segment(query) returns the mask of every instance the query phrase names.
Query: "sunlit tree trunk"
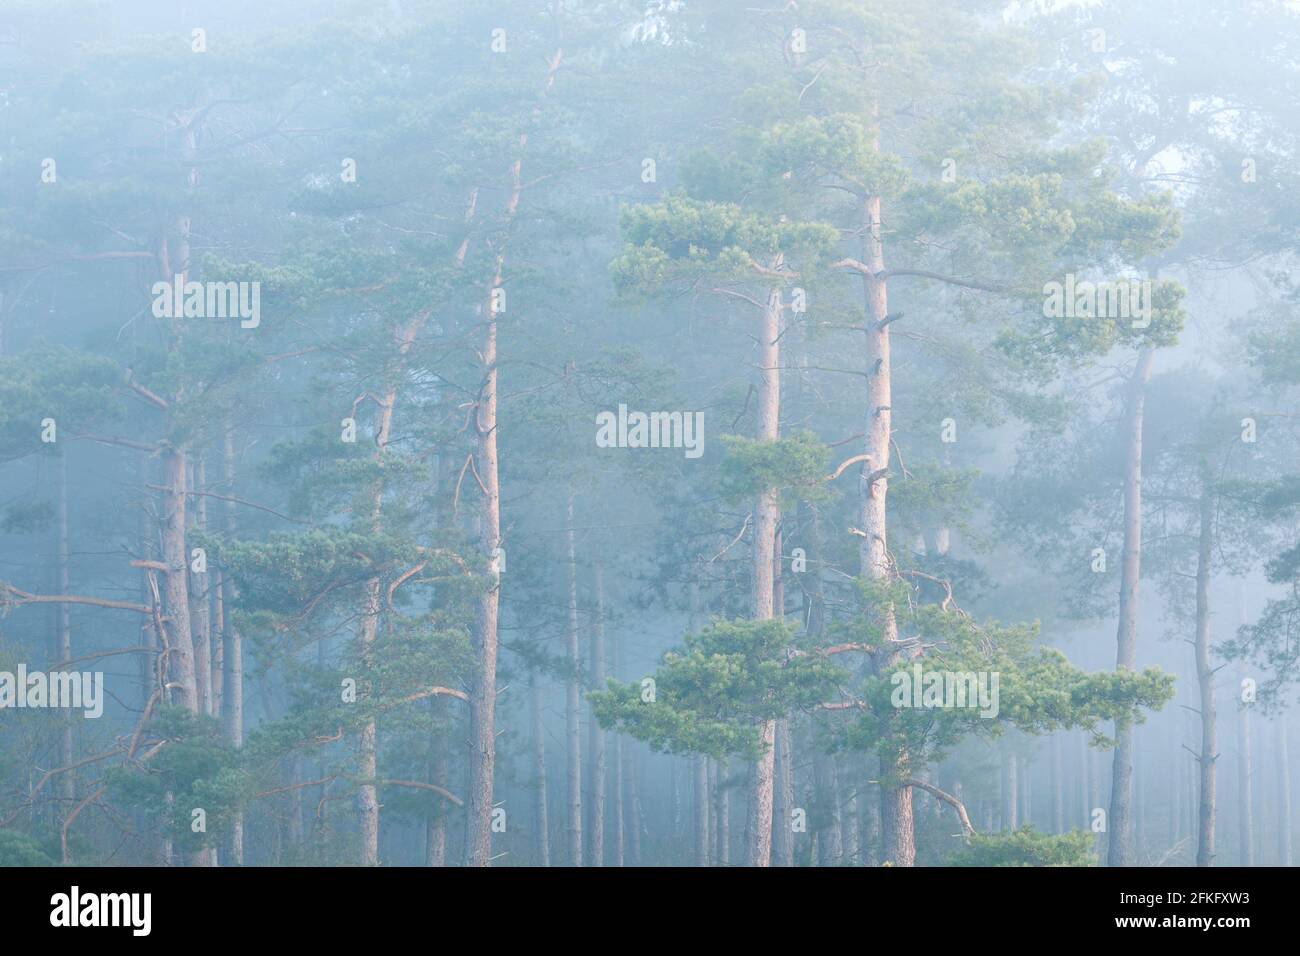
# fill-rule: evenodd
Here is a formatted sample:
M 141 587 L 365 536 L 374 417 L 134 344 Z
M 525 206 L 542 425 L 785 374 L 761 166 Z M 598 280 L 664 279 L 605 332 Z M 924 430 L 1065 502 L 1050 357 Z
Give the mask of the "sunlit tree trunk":
M 892 579 L 887 548 L 887 471 L 891 457 L 892 375 L 887 289 L 886 285 L 880 196 L 869 197 L 864 204 L 863 262 L 868 270 L 862 274 L 866 304 L 866 359 L 868 371 L 868 393 L 864 424 L 865 442 L 859 485 L 860 542 L 859 551 L 860 574 L 873 581 L 882 582 Z M 898 734 L 886 729 L 881 758 L 882 857 L 896 866 L 914 866 L 915 846 L 911 789 L 897 782 L 910 778 L 910 758 Z M 887 650 L 882 656 L 881 673 L 890 673 L 900 666 L 906 655 L 891 646 L 898 639 L 894 606 L 886 604 L 878 609 L 882 639 Z
M 750 789 L 747 803 L 746 866 L 770 866 L 771 854 L 775 748 L 775 719 L 763 721 L 759 728 L 760 756 L 750 769 Z M 779 437 L 780 393 L 780 334 L 782 301 L 780 288 L 768 291 L 759 336 L 758 442 L 775 442 Z M 752 617 L 760 622 L 774 617 L 774 578 L 775 542 L 780 514 L 778 488 L 766 488 L 759 494 L 755 509 L 755 523 L 752 556 Z M 780 268 L 782 264 L 779 257 L 772 268 Z
M 469 696 L 469 768 L 466 807 L 465 861 L 470 866 L 489 866 L 491 861 L 491 824 L 495 762 L 495 720 L 500 584 L 499 574 L 491 587 L 485 588 L 478 602 L 472 644 L 476 663 Z M 504 275 L 505 256 L 503 250 L 496 253 L 493 280 L 483 307 L 481 344 L 478 354 L 482 377 L 472 416 L 475 439 L 475 472 L 482 485 L 478 521 L 481 558 L 494 561 L 500 547 L 500 493 L 497 438 L 498 430 L 498 315 L 493 290 L 501 288 Z M 516 219 L 523 188 L 522 154 L 527 144 L 527 133 L 519 133 L 517 157 L 510 166 L 509 186 L 502 226 L 507 229 Z M 558 49 L 550 61 L 541 97 L 545 97 L 551 88 L 563 56 Z M 464 244 L 456 257 L 463 262 Z
M 1145 348 L 1140 352 L 1129 386 L 1129 396 L 1126 419 L 1127 439 L 1124 484 L 1124 529 L 1117 643 L 1117 669 L 1132 671 L 1136 669 L 1136 652 L 1141 553 L 1142 464 L 1144 409 L 1146 390 L 1154 357 L 1154 349 Z M 1107 825 L 1109 837 L 1107 861 L 1109 866 L 1130 866 L 1135 864 L 1135 852 L 1132 813 L 1133 789 L 1133 727 L 1129 721 L 1116 721 L 1111 796 Z

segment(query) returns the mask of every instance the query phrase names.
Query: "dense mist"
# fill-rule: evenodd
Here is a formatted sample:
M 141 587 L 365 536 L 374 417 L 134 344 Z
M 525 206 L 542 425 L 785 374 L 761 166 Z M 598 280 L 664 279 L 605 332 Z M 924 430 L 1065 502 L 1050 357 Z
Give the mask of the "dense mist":
M 1295 862 L 1300 596 L 1300 5 L 1282 0 L 752 0 L 448 0 L 215 2 L 0 0 L 0 865 L 678 867 L 1290 866 Z

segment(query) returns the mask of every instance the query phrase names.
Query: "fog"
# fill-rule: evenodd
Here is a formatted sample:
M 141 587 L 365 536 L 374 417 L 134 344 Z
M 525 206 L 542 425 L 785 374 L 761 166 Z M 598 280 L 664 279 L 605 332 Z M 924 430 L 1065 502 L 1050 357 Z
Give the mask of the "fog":
M 1300 549 L 1300 299 L 1292 268 L 1300 241 L 1300 6 L 1271 0 L 1093 2 L 584 0 L 217 2 L 0 0 L 0 864 L 20 866 L 1289 866 L 1294 864 Z

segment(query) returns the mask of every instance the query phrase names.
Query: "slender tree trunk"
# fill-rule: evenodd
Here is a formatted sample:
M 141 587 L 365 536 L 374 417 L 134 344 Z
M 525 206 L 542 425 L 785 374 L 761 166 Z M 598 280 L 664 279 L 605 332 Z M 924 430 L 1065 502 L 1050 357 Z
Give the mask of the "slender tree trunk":
M 244 720 L 243 703 L 242 636 L 229 613 L 238 594 L 233 579 L 223 574 L 222 580 L 224 617 L 223 690 L 223 722 L 226 739 L 236 749 L 242 749 Z M 235 470 L 234 425 L 228 412 L 223 422 L 222 482 L 225 495 L 234 495 Z M 244 818 L 242 812 L 237 812 L 233 818 L 228 845 L 229 865 L 242 866 L 244 862 Z M 233 502 L 225 501 L 225 531 L 228 539 L 233 539 L 236 531 L 236 518 Z
M 1287 868 L 1293 865 L 1292 828 L 1292 799 L 1287 728 L 1286 724 L 1287 714 L 1282 712 L 1275 721 L 1276 744 L 1276 763 L 1278 806 L 1278 837 L 1280 849 L 1279 864 Z
M 1254 865 L 1254 832 L 1253 753 L 1250 722 L 1250 704 L 1242 703 L 1239 707 L 1238 737 L 1239 779 L 1239 843 L 1240 865 L 1249 867 Z
M 141 682 L 142 686 L 141 705 L 142 711 L 163 681 L 163 673 L 160 669 L 166 667 L 166 662 L 161 656 L 161 637 L 153 626 L 147 626 L 144 632 L 146 645 L 151 652 L 141 656 Z M 148 508 L 142 505 L 137 514 L 137 538 L 140 557 L 145 560 L 157 560 L 157 553 Z M 150 585 L 150 575 L 154 572 L 141 567 L 139 581 L 140 604 L 149 606 L 152 601 L 152 591 Z M 141 454 L 138 469 L 138 480 L 142 489 L 150 484 L 150 460 Z
M 60 446 L 56 459 L 57 507 L 57 594 L 70 594 L 67 456 L 66 446 Z M 73 660 L 69 603 L 59 601 L 55 606 L 57 634 L 57 662 Z M 62 718 L 60 749 L 61 766 L 70 767 L 74 762 L 73 717 L 71 709 L 65 709 Z M 76 782 L 75 771 L 67 770 L 60 775 L 60 796 L 67 812 L 75 806 Z
M 643 830 L 643 819 L 640 789 L 640 754 L 633 752 L 626 765 L 628 794 L 628 855 L 632 866 L 644 866 L 641 837 Z
M 792 754 L 788 717 L 776 721 L 774 750 L 775 764 L 775 779 L 773 801 L 772 840 L 772 866 L 793 867 L 793 834 L 790 823 L 793 806 L 793 781 L 791 761 Z M 776 619 L 784 620 L 786 615 L 784 581 L 784 553 L 782 527 L 778 524 L 775 537 L 773 560 L 773 612 Z
M 694 828 L 695 863 L 696 867 L 707 867 L 709 863 L 709 795 L 707 758 L 703 756 L 695 756 L 692 761 L 693 770 Z
M 817 865 L 821 867 L 839 866 L 842 862 L 843 846 L 842 817 L 839 800 L 836 766 L 832 757 L 818 749 L 814 753 L 813 760 L 815 803 L 818 810 L 818 819 L 816 827 L 818 853 Z
M 1195 657 L 1199 691 L 1200 726 L 1198 840 L 1196 864 L 1200 868 L 1214 865 L 1217 803 L 1216 797 L 1217 723 L 1214 682 L 1214 670 L 1211 659 L 1210 602 L 1211 565 L 1213 544 L 1213 500 L 1209 492 L 1206 465 L 1202 461 L 1202 477 L 1196 589 Z
M 718 760 L 707 758 L 708 792 L 710 797 L 709 860 L 711 865 L 717 865 L 720 859 L 719 852 L 721 819 L 719 814 L 720 804 Z
M 771 856 L 775 745 L 775 720 L 766 720 L 759 727 L 761 754 L 750 770 L 746 851 L 746 866 L 769 866 Z M 780 288 L 770 289 L 761 320 L 759 356 L 760 377 L 757 438 L 761 442 L 776 442 L 779 436 L 780 394 L 780 333 L 782 300 Z M 774 613 L 774 576 L 775 544 L 780 514 L 778 489 L 768 488 L 760 492 L 755 508 L 755 524 L 752 558 L 752 614 L 756 621 L 772 620 Z M 782 264 L 779 255 L 773 268 L 780 268 Z
M 668 837 L 669 853 L 676 857 L 676 851 L 685 836 L 685 827 L 682 823 L 682 816 L 681 781 L 677 772 L 677 757 L 668 757 Z M 677 863 L 675 858 L 671 861 Z
M 541 688 L 535 673 L 530 678 L 530 702 L 532 727 L 534 812 L 535 852 L 538 866 L 550 867 L 549 817 L 548 813 L 544 726 Z
M 467 802 L 466 865 L 489 866 L 491 859 L 491 822 L 495 760 L 495 719 L 499 608 L 501 574 L 494 572 L 495 580 L 479 597 L 473 641 L 476 664 L 469 700 L 470 757 Z M 484 339 L 481 351 L 483 374 L 474 420 L 477 443 L 474 467 L 483 484 L 479 522 L 479 546 L 482 557 L 497 565 L 500 545 L 500 499 L 497 442 L 497 308 L 490 298 L 484 309 Z M 517 206 L 519 183 L 519 161 L 512 168 L 513 188 L 511 206 Z M 493 288 L 501 286 L 503 259 L 499 256 Z
M 1174 804 L 1169 813 L 1169 847 L 1176 847 L 1183 838 L 1183 779 L 1182 754 L 1179 747 L 1177 723 L 1170 722 L 1169 727 L 1169 734 L 1166 738 L 1166 752 L 1169 756 L 1169 768 L 1162 779 L 1170 780 Z
M 1021 809 L 1019 817 L 1022 825 L 1033 826 L 1032 771 L 1030 762 L 1026 759 L 1019 762 L 1020 782 L 1019 791 L 1021 803 Z
M 1006 831 L 1014 831 L 1019 827 L 1018 804 L 1018 766 L 1016 753 L 1008 747 L 1004 752 L 1003 759 L 1003 787 L 1002 828 Z
M 426 823 L 426 867 L 446 867 L 447 826 L 447 816 L 443 805 L 437 805 Z M 430 771 L 431 782 L 440 786 L 446 786 L 448 775 L 446 741 L 444 736 L 440 735 L 434 740 Z M 433 705 L 435 713 L 440 708 L 436 699 Z
M 842 849 L 840 865 L 847 866 L 857 866 L 860 850 L 860 838 L 858 798 L 855 782 L 850 779 L 848 772 L 853 763 L 841 756 L 834 759 L 836 782 L 838 797 L 837 804 L 840 808 L 840 824 Z M 936 812 L 939 806 L 936 801 Z
M 193 641 L 190 626 L 188 583 L 189 574 L 185 535 L 186 531 L 187 454 L 185 446 L 167 443 L 162 454 L 162 560 L 167 569 L 163 574 L 163 596 L 170 632 L 170 658 L 168 671 L 175 686 L 175 702 L 192 713 L 198 713 L 199 703 Z M 176 269 L 183 283 L 189 280 L 191 219 L 182 215 L 176 222 L 178 236 Z M 169 347 L 172 352 L 180 349 L 182 334 L 182 318 L 172 317 L 169 328 Z M 162 278 L 170 283 L 173 279 L 168 239 L 164 239 L 161 246 Z M 166 432 L 173 433 L 173 410 L 183 397 L 179 386 L 171 396 Z M 195 152 L 196 134 L 191 125 L 186 132 L 186 145 L 191 155 Z M 190 186 L 197 184 L 197 167 L 189 170 Z
M 604 842 L 607 777 L 605 735 L 593 715 L 589 722 L 589 743 L 591 775 L 589 805 L 589 854 L 591 866 L 604 867 L 605 852 Z M 598 559 L 594 571 L 595 609 L 591 646 L 593 683 L 598 690 L 603 690 L 606 685 L 603 570 Z
M 1127 415 L 1128 439 L 1125 468 L 1123 557 L 1117 635 L 1117 670 L 1136 670 L 1136 650 L 1141 552 L 1142 466 L 1144 402 L 1154 356 L 1154 349 L 1144 348 L 1139 355 L 1131 381 Z M 1132 814 L 1133 784 L 1133 727 L 1128 721 L 1117 721 L 1115 728 L 1116 745 L 1114 750 L 1111 794 L 1108 821 L 1109 844 L 1107 862 L 1109 866 L 1131 866 L 1135 864 L 1135 853 Z
M 208 579 L 207 572 L 200 573 L 193 570 L 191 560 L 190 595 L 191 628 L 194 642 L 196 681 L 200 712 L 206 715 L 213 715 L 213 690 L 211 624 L 211 595 L 206 583 Z M 207 531 L 207 498 L 201 493 L 195 495 L 190 515 L 190 528 L 201 532 Z M 194 454 L 190 467 L 192 488 L 196 492 L 206 491 L 205 469 L 201 454 Z
M 372 717 L 361 727 L 358 756 L 358 776 L 362 782 L 359 791 L 359 804 L 361 839 L 361 866 L 379 866 L 379 805 L 377 793 L 377 723 Z M 377 575 L 365 580 L 360 630 L 360 642 L 362 669 L 366 674 L 364 692 L 366 701 L 373 701 L 376 689 L 370 675 L 373 664 L 373 647 L 376 641 L 381 610 L 381 578 Z M 374 461 L 382 462 L 389 438 L 396 388 L 390 385 L 384 393 L 382 405 L 376 410 Z M 381 480 L 375 482 L 370 498 L 370 525 L 373 535 L 380 533 L 383 484 Z
M 614 866 L 621 868 L 625 865 L 625 853 L 626 843 L 624 798 L 625 786 L 625 756 L 623 734 L 614 734 L 613 781 L 611 799 L 614 815 L 613 824 Z M 621 638 L 617 629 L 611 644 L 611 676 L 617 681 L 622 681 Z
M 1064 832 L 1064 780 L 1062 755 L 1063 745 L 1060 733 L 1052 735 L 1052 743 L 1051 786 L 1053 802 L 1052 807 L 1052 832 L 1059 834 Z
M 794 808 L 794 792 L 791 739 L 789 719 L 781 719 L 776 726 L 776 778 L 775 807 L 773 823 L 773 866 L 792 867 L 794 863 L 794 836 L 792 828 L 792 815 Z
M 163 452 L 164 490 L 162 494 L 162 560 L 167 569 L 163 574 L 163 595 L 170 641 L 172 682 L 175 686 L 175 702 L 194 714 L 199 713 L 197 684 L 190 621 L 188 591 L 188 564 L 185 543 L 186 511 L 186 455 L 182 449 L 172 446 Z
M 472 642 L 476 663 L 469 699 L 469 768 L 467 789 L 465 859 L 468 866 L 489 866 L 491 861 L 491 823 L 495 761 L 495 719 L 500 583 L 499 573 L 491 588 L 487 588 L 479 599 Z M 498 318 L 493 292 L 503 286 L 505 253 L 497 252 L 494 277 L 484 308 L 482 346 L 478 353 L 483 374 L 472 420 L 476 437 L 475 470 L 482 487 L 479 521 L 479 545 L 483 558 L 495 561 L 501 544 L 500 525 L 500 495 L 497 438 L 498 382 L 497 352 Z M 516 218 L 522 193 L 522 155 L 527 144 L 527 133 L 519 133 L 517 157 L 510 167 L 510 184 L 502 228 L 508 228 Z M 563 57 L 559 49 L 549 63 L 542 98 L 550 91 Z M 457 253 L 458 264 L 464 261 L 465 242 Z M 473 216 L 473 199 L 467 219 Z
M 716 781 L 714 788 L 714 818 L 716 822 L 715 830 L 717 834 L 715 856 L 716 865 L 726 867 L 731 865 L 730 856 L 730 784 L 728 778 L 728 763 L 724 760 L 715 761 Z
M 1090 749 L 1086 734 L 1079 733 L 1078 784 L 1079 788 L 1078 797 L 1079 804 L 1074 826 L 1082 828 L 1089 828 L 1091 823 L 1091 812 L 1093 807 L 1090 790 Z
M 581 661 L 579 639 L 576 545 L 575 541 L 573 495 L 571 490 L 567 496 L 565 533 L 567 546 L 568 594 L 567 655 L 568 673 L 566 677 L 566 719 L 567 793 L 568 801 L 566 826 L 568 837 L 568 865 L 577 867 L 583 864 L 582 841 L 582 828 L 583 822 L 580 718 L 581 698 Z
M 859 485 L 860 527 L 859 565 L 862 576 L 881 583 L 891 579 L 886 533 L 887 472 L 891 452 L 892 380 L 887 288 L 885 281 L 880 196 L 868 197 L 864 207 L 863 261 L 868 270 L 862 276 L 867 307 L 867 365 L 869 372 L 868 399 L 864 425 L 866 458 L 861 468 Z M 916 862 L 911 789 L 898 783 L 911 777 L 910 759 L 899 733 L 887 730 L 881 756 L 882 856 L 893 865 L 911 867 Z M 881 633 L 886 648 L 898 639 L 894 606 L 886 604 L 879 608 Z M 908 655 L 892 649 L 881 660 L 883 674 L 896 670 Z

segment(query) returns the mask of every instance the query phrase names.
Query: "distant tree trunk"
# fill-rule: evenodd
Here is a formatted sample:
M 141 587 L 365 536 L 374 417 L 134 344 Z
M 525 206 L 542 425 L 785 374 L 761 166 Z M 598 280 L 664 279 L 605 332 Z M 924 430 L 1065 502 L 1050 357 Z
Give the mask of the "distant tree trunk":
M 1078 776 L 1079 790 L 1078 796 L 1079 804 L 1079 810 L 1076 820 L 1076 826 L 1088 828 L 1091 822 L 1091 811 L 1094 805 L 1091 801 L 1090 749 L 1086 734 L 1080 733 L 1079 738 L 1080 745 L 1079 750 Z
M 693 773 L 694 822 L 695 866 L 700 867 L 708 867 L 710 854 L 709 838 L 709 805 L 708 764 L 707 757 L 697 756 L 692 759 Z
M 1240 865 L 1249 867 L 1254 865 L 1253 841 L 1254 837 L 1253 788 L 1253 759 L 1250 720 L 1250 704 L 1242 703 L 1239 707 L 1239 816 L 1239 843 Z
M 57 508 L 56 550 L 57 556 L 57 594 L 66 595 L 70 592 L 67 456 L 66 446 L 60 445 L 56 460 Z M 59 663 L 73 660 L 70 618 L 70 604 L 61 601 L 55 604 L 57 636 L 56 658 Z M 61 767 L 70 767 L 74 762 L 73 717 L 71 709 L 64 709 L 61 723 L 60 756 Z M 60 776 L 60 797 L 69 812 L 75 805 L 76 783 L 75 770 L 66 770 Z
M 825 605 L 821 574 L 822 558 L 822 536 L 819 510 L 816 505 L 801 500 L 799 505 L 801 522 L 807 529 L 807 544 L 805 554 L 808 569 L 804 576 L 804 622 L 805 630 L 810 639 L 816 641 L 824 633 Z
M 1169 767 L 1165 779 L 1169 780 L 1173 791 L 1174 806 L 1169 815 L 1169 847 L 1176 847 L 1183 838 L 1183 799 L 1184 795 L 1182 757 L 1178 741 L 1178 726 L 1174 723 L 1169 723 L 1169 733 L 1165 745 L 1169 758 Z
M 862 840 L 862 865 L 874 867 L 879 864 L 880 827 L 879 818 L 880 801 L 869 796 L 870 790 L 866 789 L 860 795 L 859 800 L 862 822 L 861 826 Z M 856 779 L 866 781 L 867 775 L 865 771 L 866 757 L 859 760 L 860 767 Z
M 1117 635 L 1117 669 L 1132 671 L 1136 669 L 1136 651 L 1141 553 L 1142 465 L 1144 409 L 1146 389 L 1154 357 L 1154 350 L 1148 347 L 1141 350 L 1130 382 L 1127 415 L 1128 440 L 1125 465 L 1123 554 Z M 1116 745 L 1114 750 L 1111 795 L 1108 822 L 1109 843 L 1107 860 L 1108 866 L 1132 866 L 1135 862 L 1132 814 L 1133 784 L 1133 727 L 1129 721 L 1117 721 L 1115 728 Z
M 447 819 L 443 805 L 436 805 L 426 823 L 426 867 L 446 867 Z M 431 782 L 440 786 L 445 786 L 448 777 L 446 739 L 443 735 L 438 735 L 434 740 L 430 771 Z M 435 699 L 433 706 L 435 714 L 440 707 Z
M 592 717 L 589 722 L 589 742 L 591 775 L 589 805 L 589 851 L 590 865 L 597 867 L 604 866 L 605 854 L 604 846 L 605 812 L 607 778 L 605 736 L 598 722 Z M 606 682 L 605 654 L 603 569 L 598 559 L 594 568 L 595 614 L 593 624 L 591 647 L 593 685 L 599 690 L 604 690 Z
M 632 866 L 644 866 L 641 838 L 643 827 L 642 807 L 640 793 L 640 768 L 639 754 L 633 752 L 626 764 L 628 791 L 628 855 Z
M 1018 808 L 1018 777 L 1017 754 L 1008 746 L 1004 751 L 1003 757 L 1002 788 L 1002 829 L 1006 831 L 1014 831 L 1019 827 Z
M 791 737 L 789 719 L 781 719 L 776 726 L 776 784 L 773 825 L 773 866 L 792 867 L 794 863 L 794 836 L 791 823 L 794 806 L 794 792 Z
M 625 865 L 626 836 L 624 795 L 625 791 L 625 757 L 623 735 L 614 734 L 613 782 L 611 800 L 614 813 L 613 828 L 614 854 L 614 866 L 620 868 Z M 621 639 L 617 630 L 611 644 L 611 676 L 616 680 L 622 681 L 622 662 Z
M 819 749 L 814 749 L 813 760 L 815 803 L 819 814 L 816 826 L 817 846 L 817 865 L 821 867 L 841 866 L 843 852 L 842 823 L 835 760 Z
M 857 866 L 860 850 L 860 833 L 857 789 L 848 772 L 853 763 L 841 757 L 834 759 L 838 797 L 838 805 L 840 809 L 842 851 L 840 865 L 849 866 Z
M 1199 868 L 1214 865 L 1217 803 L 1216 795 L 1217 721 L 1211 646 L 1210 595 L 1214 504 L 1209 491 L 1206 464 L 1202 461 L 1202 477 L 1196 582 L 1195 656 L 1199 693 L 1200 726 L 1198 840 L 1196 864 Z
M 774 751 L 775 763 L 775 779 L 773 801 L 772 840 L 772 865 L 786 867 L 793 866 L 793 835 L 790 824 L 793 801 L 793 780 L 791 762 L 791 744 L 788 717 L 776 722 Z M 778 524 L 775 536 L 773 559 L 773 612 L 776 619 L 784 620 L 786 615 L 784 583 L 784 555 L 782 526 Z
M 717 835 L 715 857 L 716 865 L 724 867 L 730 866 L 730 782 L 727 774 L 728 766 L 725 760 L 715 761 L 716 773 L 716 784 L 714 790 L 715 807 L 714 814 Z
M 242 637 L 230 614 L 237 592 L 233 579 L 222 574 L 224 620 L 223 685 L 223 723 L 226 739 L 236 749 L 241 749 L 243 742 L 243 688 Z M 223 422 L 222 484 L 226 495 L 234 495 L 235 470 L 234 425 L 228 412 Z M 244 862 L 244 817 L 242 811 L 237 811 L 233 818 L 228 844 L 229 865 L 242 866 Z M 233 539 L 236 529 L 234 502 L 225 501 L 225 531 L 228 538 Z
M 567 547 L 568 589 L 567 655 L 566 700 L 567 809 L 568 865 L 578 867 L 583 865 L 582 844 L 582 789 L 580 723 L 581 691 L 581 660 L 579 646 L 577 579 L 577 564 L 574 525 L 573 494 L 571 490 L 567 497 L 565 530 Z
M 668 757 L 668 826 L 668 842 L 675 852 L 683 837 L 685 828 L 682 824 L 682 817 L 681 807 L 685 802 L 681 796 L 681 781 L 677 776 L 677 757 Z
M 287 822 L 288 845 L 296 850 L 301 846 L 303 838 L 303 815 L 302 788 L 298 786 L 303 780 L 302 757 L 299 753 L 289 757 L 287 770 L 290 783 L 293 787 L 287 794 L 289 806 Z
M 189 582 L 191 627 L 194 642 L 196 681 L 200 712 L 206 715 L 213 715 L 212 645 L 211 640 L 211 595 L 206 583 L 207 573 L 198 574 L 191 566 L 191 577 Z M 207 499 L 203 493 L 206 489 L 206 477 L 202 454 L 194 454 L 190 468 L 192 489 L 195 493 L 193 507 L 190 512 L 190 528 L 201 532 L 207 531 Z
M 153 626 L 145 626 L 145 644 L 151 652 L 140 657 L 140 674 L 142 687 L 141 710 L 146 706 L 153 694 L 162 684 L 160 669 L 166 663 L 161 656 L 161 637 Z M 137 540 L 140 557 L 145 560 L 157 560 L 155 541 L 152 531 L 148 507 L 141 507 L 137 514 Z M 152 601 L 152 591 L 150 587 L 150 575 L 154 572 L 141 567 L 139 581 L 140 604 L 149 606 Z M 150 460 L 141 454 L 138 466 L 138 479 L 142 488 L 150 485 Z
M 549 821 L 547 801 L 545 742 L 541 689 L 535 673 L 530 676 L 529 685 L 532 729 L 535 852 L 539 867 L 550 867 Z
M 1060 733 L 1052 736 L 1051 751 L 1052 760 L 1051 769 L 1051 787 L 1053 800 L 1052 809 L 1052 832 L 1059 834 L 1064 832 L 1064 780 L 1062 754 L 1063 746 Z
M 1020 788 L 1021 810 L 1019 818 L 1022 825 L 1033 825 L 1032 771 L 1030 762 L 1026 759 L 1020 762 Z
M 1280 865 L 1286 867 L 1293 866 L 1292 827 L 1292 799 L 1286 714 L 1282 713 L 1275 721 L 1276 745 L 1276 760 L 1279 844 L 1280 848 Z

